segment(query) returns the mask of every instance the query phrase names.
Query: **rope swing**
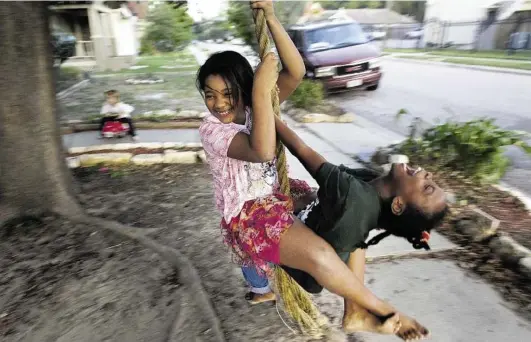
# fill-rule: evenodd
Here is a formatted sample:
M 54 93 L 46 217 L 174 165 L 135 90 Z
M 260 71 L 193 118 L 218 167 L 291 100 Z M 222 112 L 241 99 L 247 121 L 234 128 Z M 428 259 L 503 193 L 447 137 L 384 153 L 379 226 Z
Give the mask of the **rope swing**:
M 325 327 L 328 323 L 326 317 L 322 316 L 313 302 L 309 294 L 297 283 L 290 277 L 282 267 L 276 265 L 274 268 L 274 278 L 273 282 L 276 293 L 284 307 L 284 311 L 297 323 L 302 332 L 317 338 L 323 336 Z M 253 15 L 256 36 L 259 46 L 259 52 L 260 58 L 262 61 L 270 50 L 270 42 L 267 25 L 263 9 L 253 9 Z M 277 139 L 276 159 L 277 157 L 276 166 L 281 190 L 283 194 L 290 196 L 290 187 L 289 183 L 285 149 L 282 143 Z M 275 115 L 280 117 L 279 91 L 276 86 L 271 94 L 273 109 Z

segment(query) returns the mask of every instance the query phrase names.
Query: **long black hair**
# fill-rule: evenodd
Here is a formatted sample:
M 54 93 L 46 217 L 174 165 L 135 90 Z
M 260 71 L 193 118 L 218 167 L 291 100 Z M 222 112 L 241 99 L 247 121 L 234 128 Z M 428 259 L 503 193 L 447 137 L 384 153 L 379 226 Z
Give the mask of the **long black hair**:
M 196 88 L 204 95 L 206 79 L 212 75 L 220 75 L 225 81 L 227 87 L 233 89 L 231 101 L 233 101 L 232 105 L 239 104 L 241 94 L 244 107 L 252 107 L 252 92 L 254 76 L 254 72 L 252 67 L 245 57 L 234 51 L 223 51 L 211 55 L 199 69 L 196 78 Z

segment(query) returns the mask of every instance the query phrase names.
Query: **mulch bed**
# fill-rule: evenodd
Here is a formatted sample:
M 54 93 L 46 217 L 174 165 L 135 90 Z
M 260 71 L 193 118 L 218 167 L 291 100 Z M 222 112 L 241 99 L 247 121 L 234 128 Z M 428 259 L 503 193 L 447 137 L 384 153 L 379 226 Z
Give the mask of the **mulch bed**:
M 500 190 L 491 186 L 479 186 L 471 182 L 458 178 L 455 174 L 451 174 L 447 172 L 435 172 L 434 178 L 440 186 L 447 190 L 451 191 L 457 195 L 458 199 L 466 200 L 468 204 L 472 204 L 501 221 L 498 230 L 507 233 L 518 242 L 528 248 L 531 248 L 531 215 L 520 200 L 508 193 Z
M 0 341 L 14 341 L 152 341 L 162 340 L 156 335 L 167 332 L 168 319 L 173 319 L 179 304 L 175 299 L 181 290 L 178 273 L 157 255 L 137 244 L 121 237 L 61 218 L 49 216 L 42 220 L 29 220 L 3 228 L 0 232 Z

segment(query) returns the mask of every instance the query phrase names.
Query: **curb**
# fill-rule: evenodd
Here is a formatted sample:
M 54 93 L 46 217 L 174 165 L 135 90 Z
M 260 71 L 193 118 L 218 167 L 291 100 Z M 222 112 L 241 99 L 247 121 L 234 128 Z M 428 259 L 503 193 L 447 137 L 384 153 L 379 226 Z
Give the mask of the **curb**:
M 521 70 L 515 69 L 494 67 L 482 66 L 478 66 L 462 64 L 442 62 L 438 62 L 423 60 L 403 58 L 392 56 L 388 56 L 391 60 L 413 63 L 417 63 L 429 65 L 435 65 L 472 70 L 489 72 L 510 74 L 531 76 L 531 71 Z
M 140 121 L 135 121 L 135 127 L 138 129 L 172 129 L 195 128 L 199 128 L 201 124 L 202 120 L 196 121 L 174 121 L 162 122 Z M 95 123 L 88 123 L 81 121 L 72 120 L 64 124 L 60 128 L 62 134 L 69 134 L 88 131 L 97 131 L 99 128 L 99 124 Z
M 147 143 L 104 145 L 100 145 L 84 147 L 73 147 L 68 150 L 69 156 L 65 159 L 69 168 L 89 167 L 100 165 L 125 165 L 129 164 L 138 165 L 173 164 L 183 164 L 206 163 L 206 156 L 203 150 L 195 151 L 180 151 L 180 149 L 197 149 L 203 146 L 199 143 L 192 143 L 169 142 L 165 143 Z M 140 149 L 154 150 L 158 151 L 163 150 L 163 152 L 133 154 L 131 150 Z M 110 151 L 113 152 L 95 153 L 89 152 Z
M 85 86 L 90 82 L 88 81 L 90 80 L 86 79 L 82 81 L 81 81 L 66 89 L 56 94 L 56 98 L 60 100 L 64 98 L 80 88 L 84 87 Z

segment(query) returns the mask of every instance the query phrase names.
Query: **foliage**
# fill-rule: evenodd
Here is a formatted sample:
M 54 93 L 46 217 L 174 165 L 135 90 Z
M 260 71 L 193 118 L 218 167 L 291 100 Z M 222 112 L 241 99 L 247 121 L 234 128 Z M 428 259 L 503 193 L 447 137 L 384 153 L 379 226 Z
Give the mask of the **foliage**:
M 193 21 L 186 12 L 186 7 L 180 7 L 176 8 L 172 5 L 167 3 L 161 3 L 151 10 L 147 19 L 150 24 L 147 28 L 142 43 L 146 51 L 150 51 L 149 46 L 158 47 L 167 52 L 168 49 L 172 50 L 178 46 L 188 42 L 193 38 L 192 29 Z
M 392 5 L 392 10 L 393 10 L 403 15 L 408 15 L 413 17 L 419 22 L 423 22 L 425 14 L 426 8 L 426 1 L 394 1 Z
M 243 39 L 246 44 L 252 47 L 256 51 L 258 46 L 256 41 L 255 34 L 255 27 L 252 12 L 247 3 L 243 2 L 235 1 L 231 1 L 228 10 L 228 21 L 233 24 L 236 35 L 242 39 Z
M 153 42 L 150 41 L 145 39 L 142 39 L 140 49 L 140 54 L 145 55 L 154 55 L 156 52 Z
M 229 21 L 210 21 L 206 21 L 199 23 L 195 24 L 194 31 L 198 39 L 202 40 L 211 39 L 222 39 L 227 40 L 230 36 L 234 34 L 233 30 L 234 31 L 233 27 Z
M 322 104 L 324 97 L 324 91 L 323 86 L 320 82 L 308 80 L 303 80 L 297 89 L 293 93 L 290 97 L 290 100 L 295 107 L 309 110 L 314 107 L 318 105 Z
M 501 179 L 510 161 L 503 154 L 503 147 L 511 145 L 520 147 L 531 155 L 531 147 L 526 144 L 521 133 L 502 129 L 494 124 L 494 119 L 479 119 L 462 123 L 450 122 L 427 129 L 420 139 L 414 139 L 413 133 L 401 148 L 401 152 L 409 155 L 419 157 L 423 163 L 428 163 L 441 167 L 447 167 L 459 171 L 474 180 L 486 183 L 491 183 Z
M 235 35 L 244 40 L 245 43 L 250 46 L 256 51 L 258 50 L 258 46 L 255 34 L 255 28 L 252 11 L 249 6 L 248 2 L 244 1 L 231 1 L 228 11 L 228 20 L 233 26 L 235 31 Z M 277 18 L 284 26 L 288 26 L 294 23 L 302 15 L 305 5 L 308 3 L 304 1 L 279 1 L 275 3 L 275 13 Z
M 385 8 L 385 1 L 325 1 L 320 4 L 325 9 L 332 10 L 336 10 L 342 8 L 348 9 L 369 8 L 375 9 L 380 8 Z

